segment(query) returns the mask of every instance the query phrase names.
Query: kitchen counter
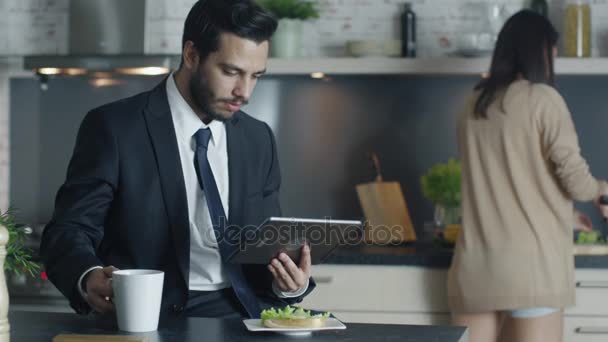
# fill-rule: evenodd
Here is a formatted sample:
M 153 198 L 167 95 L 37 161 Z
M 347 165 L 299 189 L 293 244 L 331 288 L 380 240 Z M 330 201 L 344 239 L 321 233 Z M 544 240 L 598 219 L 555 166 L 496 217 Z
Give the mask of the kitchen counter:
M 409 245 L 387 246 L 372 246 L 374 245 L 341 247 L 336 250 L 333 254 L 329 256 L 325 262 L 327 264 L 396 265 L 426 267 L 435 268 L 449 268 L 454 249 L 429 243 L 414 243 Z M 608 255 L 575 255 L 575 267 L 578 269 L 608 269 Z
M 167 318 L 160 319 L 159 331 L 134 335 L 149 335 L 152 342 L 180 341 L 198 341 L 203 340 L 208 342 L 221 341 L 285 341 L 290 339 L 283 335 L 269 332 L 261 333 L 248 332 L 240 319 L 182 318 Z M 119 333 L 114 319 L 110 318 L 102 319 L 95 319 L 90 316 L 79 316 L 75 314 L 24 312 L 10 312 L 9 317 L 11 328 L 11 340 L 20 342 L 49 341 L 55 336 L 62 333 L 115 335 Z M 465 328 L 445 326 L 385 325 L 373 324 L 347 324 L 347 330 L 316 332 L 309 336 L 298 336 L 297 341 L 405 341 L 423 341 L 462 342 L 467 341 L 467 332 Z
M 414 243 L 409 245 L 389 246 L 357 246 L 341 247 L 328 257 L 324 264 L 335 265 L 367 265 L 390 266 L 411 266 L 443 270 L 447 269 L 450 265 L 453 253 L 453 249 L 444 246 L 440 246 L 430 243 Z M 16 285 L 9 282 L 10 304 L 10 311 L 60 312 L 69 313 L 73 312 L 65 298 L 47 281 L 36 280 L 35 284 L 29 284 L 33 279 L 28 279 L 28 284 Z M 608 256 L 586 255 L 576 255 L 575 260 L 575 265 L 578 270 L 583 269 L 608 269 Z

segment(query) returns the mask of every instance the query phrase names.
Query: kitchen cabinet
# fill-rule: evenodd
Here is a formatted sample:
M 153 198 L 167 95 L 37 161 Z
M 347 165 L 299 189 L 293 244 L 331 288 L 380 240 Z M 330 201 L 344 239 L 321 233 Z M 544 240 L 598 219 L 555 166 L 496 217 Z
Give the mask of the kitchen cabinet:
M 576 276 L 576 306 L 566 310 L 564 324 L 564 341 L 581 342 L 596 342 L 608 340 L 608 272 L 600 269 L 577 269 L 575 274 Z
M 447 269 L 397 265 L 343 265 L 328 264 L 313 266 L 313 275 L 318 283 L 317 287 L 303 302 L 304 307 L 317 310 L 329 311 L 346 322 L 405 324 L 449 324 L 450 318 L 447 302 L 447 290 L 446 285 Z M 571 342 L 591 342 L 608 340 L 608 273 L 603 269 L 585 269 L 577 268 L 576 273 L 576 306 L 565 311 L 564 330 L 564 340 Z
M 608 317 L 596 317 L 590 316 L 586 317 L 582 316 L 566 316 L 564 322 L 564 330 L 563 341 L 572 342 L 604 342 L 608 340 Z
M 447 273 L 445 269 L 405 266 L 359 265 L 319 265 L 313 267 L 313 276 L 317 282 L 317 288 L 303 301 L 303 306 L 307 308 L 331 312 L 339 318 L 347 322 L 364 322 L 410 324 L 448 324 L 450 319 L 447 303 L 446 282 Z

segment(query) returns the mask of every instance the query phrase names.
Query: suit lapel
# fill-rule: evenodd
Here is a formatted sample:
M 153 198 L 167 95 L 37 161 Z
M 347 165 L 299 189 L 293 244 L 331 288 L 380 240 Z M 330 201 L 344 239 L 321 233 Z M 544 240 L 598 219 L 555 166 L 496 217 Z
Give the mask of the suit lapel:
M 228 159 L 229 179 L 229 225 L 242 225 L 242 215 L 244 195 L 246 180 L 244 176 L 246 173 L 243 155 L 244 151 L 243 136 L 239 131 L 238 120 L 239 122 L 239 112 L 233 117 L 234 118 L 226 123 Z
M 175 131 L 166 93 L 166 79 L 151 91 L 147 107 L 143 110 L 150 137 L 155 153 L 163 196 L 170 227 L 173 233 L 173 241 L 176 253 L 178 265 L 187 287 L 189 282 L 190 237 L 188 211 L 184 180 Z

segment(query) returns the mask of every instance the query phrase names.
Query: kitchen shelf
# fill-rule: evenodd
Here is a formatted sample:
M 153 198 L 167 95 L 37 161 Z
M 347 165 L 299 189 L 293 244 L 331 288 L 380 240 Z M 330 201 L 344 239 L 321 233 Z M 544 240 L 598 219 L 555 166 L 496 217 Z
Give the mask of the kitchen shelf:
M 438 58 L 396 58 L 380 57 L 358 58 L 333 58 L 307 58 L 285 59 L 270 58 L 268 62 L 268 74 L 273 76 L 292 75 L 308 75 L 319 72 L 329 76 L 336 75 L 481 75 L 489 69 L 490 57 L 478 58 L 448 57 Z M 120 68 L 147 67 L 152 66 L 176 69 L 180 62 L 180 55 L 131 55 L 109 56 L 94 55 L 96 56 L 24 56 L 22 69 L 30 71 L 41 67 L 68 68 L 80 68 L 98 71 L 110 71 Z M 563 75 L 608 75 L 608 57 L 579 59 L 575 58 L 558 58 L 556 62 L 556 73 Z
M 456 57 L 434 58 L 414 58 L 416 59 L 371 57 L 369 58 L 314 58 L 280 59 L 270 58 L 268 64 L 268 75 L 306 75 L 319 72 L 329 75 L 467 75 L 481 75 L 489 69 L 490 57 L 480 58 L 466 58 Z M 608 75 L 608 58 L 587 58 L 583 59 L 571 58 L 557 58 L 555 68 L 557 74 L 566 75 Z
M 366 57 L 368 58 L 313 58 L 279 59 L 271 58 L 268 62 L 268 75 L 302 75 L 320 72 L 329 75 L 403 75 L 414 74 L 463 75 L 480 74 L 486 70 L 490 60 L 489 58 L 437 58 L 433 59 L 421 58 L 414 59 L 398 58 Z

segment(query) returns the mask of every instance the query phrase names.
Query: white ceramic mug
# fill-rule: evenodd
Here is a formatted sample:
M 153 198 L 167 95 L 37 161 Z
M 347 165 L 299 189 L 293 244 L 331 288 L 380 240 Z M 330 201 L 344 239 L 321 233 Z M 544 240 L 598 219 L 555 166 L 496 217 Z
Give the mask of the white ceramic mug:
M 160 312 L 164 277 L 164 272 L 155 270 L 133 269 L 129 270 L 119 270 L 112 273 L 112 284 L 114 295 L 113 299 L 116 311 L 118 326 L 120 330 L 130 332 L 144 332 L 157 330 Z

